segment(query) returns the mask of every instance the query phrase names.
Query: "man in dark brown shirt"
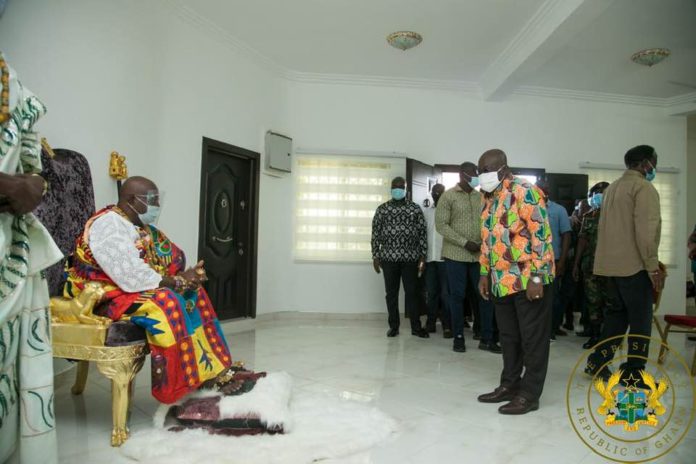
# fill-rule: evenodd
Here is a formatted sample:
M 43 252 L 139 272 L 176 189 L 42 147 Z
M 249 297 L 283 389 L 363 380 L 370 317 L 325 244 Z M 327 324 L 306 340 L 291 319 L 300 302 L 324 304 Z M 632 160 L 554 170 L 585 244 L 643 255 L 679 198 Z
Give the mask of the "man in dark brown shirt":
M 653 292 L 661 292 L 664 282 L 665 274 L 658 260 L 661 226 L 659 195 L 651 182 L 656 176 L 657 154 L 652 146 L 640 145 L 629 150 L 624 158 L 627 169 L 621 177 L 607 188 L 603 198 L 594 265 L 594 275 L 608 277 L 607 291 L 611 304 L 607 305 L 601 343 L 590 357 L 585 372 L 605 378 L 609 375 L 608 368 L 601 367 L 611 361 L 622 339 L 618 337 L 629 330 L 628 359 L 619 367 L 623 372 L 622 381 L 632 375 L 640 379 L 638 371 L 644 369 L 649 345 L 647 338 L 651 335 Z

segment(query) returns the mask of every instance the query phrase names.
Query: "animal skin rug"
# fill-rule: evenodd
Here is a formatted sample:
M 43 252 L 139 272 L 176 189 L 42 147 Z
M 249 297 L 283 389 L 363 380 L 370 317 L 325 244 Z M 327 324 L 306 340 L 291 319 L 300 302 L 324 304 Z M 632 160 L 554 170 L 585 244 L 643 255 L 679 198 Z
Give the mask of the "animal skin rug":
M 293 392 L 291 378 L 287 373 L 270 373 L 267 377 L 260 379 L 252 391 L 237 397 L 226 397 L 220 405 L 221 412 L 235 414 L 253 412 L 270 423 L 283 424 L 285 434 L 232 437 L 212 435 L 203 430 L 187 430 L 179 432 L 170 432 L 163 428 L 164 417 L 171 405 L 162 405 L 155 415 L 153 429 L 137 432 L 120 448 L 123 454 L 134 461 L 152 464 L 301 464 L 331 459 L 342 459 L 366 451 L 399 431 L 396 421 L 375 408 L 356 402 L 303 391 Z

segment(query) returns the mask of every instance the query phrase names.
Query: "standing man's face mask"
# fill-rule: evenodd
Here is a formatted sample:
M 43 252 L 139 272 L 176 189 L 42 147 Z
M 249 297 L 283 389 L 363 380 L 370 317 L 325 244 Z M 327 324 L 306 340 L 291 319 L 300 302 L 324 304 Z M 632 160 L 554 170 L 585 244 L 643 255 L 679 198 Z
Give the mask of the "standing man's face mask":
M 649 180 L 647 181 L 652 182 L 656 177 L 656 169 L 649 160 L 648 163 L 649 163 L 651 168 L 646 174 L 646 180 Z
M 480 180 L 478 176 L 469 176 L 469 175 L 465 173 L 463 174 L 470 179 L 466 182 L 474 189 L 480 186 Z
M 391 191 L 391 195 L 393 199 L 399 201 L 399 200 L 403 200 L 406 196 L 406 189 L 400 188 L 393 188 Z
M 504 166 L 493 172 L 482 173 L 479 175 L 480 185 L 481 189 L 488 193 L 492 192 L 500 185 L 501 181 L 498 176 L 499 172 L 506 166 Z
M 603 197 L 603 193 L 596 193 L 594 194 L 593 194 L 589 201 L 590 206 L 594 209 L 600 209 L 601 207 Z

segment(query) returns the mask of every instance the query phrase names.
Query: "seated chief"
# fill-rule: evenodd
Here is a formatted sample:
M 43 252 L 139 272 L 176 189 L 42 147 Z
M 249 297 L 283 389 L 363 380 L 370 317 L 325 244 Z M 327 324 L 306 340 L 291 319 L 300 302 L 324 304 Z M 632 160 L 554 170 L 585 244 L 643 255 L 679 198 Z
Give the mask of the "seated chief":
M 143 177 L 130 177 L 121 187 L 118 204 L 104 208 L 89 219 L 83 232 L 77 239 L 64 292 L 66 297 L 77 297 L 88 282 L 99 282 L 104 286 L 105 296 L 99 308 L 99 313 L 115 321 L 127 319 L 145 329 L 151 353 L 152 395 L 161 402 L 173 403 L 205 382 L 214 379 L 230 367 L 232 360 L 215 312 L 202 285 L 206 278 L 202 262 L 187 270 L 184 253 L 153 225 L 158 219 L 160 208 L 159 190 L 153 182 Z

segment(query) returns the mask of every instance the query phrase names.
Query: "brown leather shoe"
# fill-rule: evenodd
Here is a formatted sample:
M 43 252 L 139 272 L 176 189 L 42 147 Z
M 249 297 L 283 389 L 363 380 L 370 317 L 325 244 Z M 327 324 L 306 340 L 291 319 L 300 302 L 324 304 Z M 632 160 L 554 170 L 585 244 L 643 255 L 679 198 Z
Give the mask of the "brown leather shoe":
M 507 415 L 520 415 L 528 413 L 528 412 L 538 410 L 539 406 L 539 402 L 529 400 L 521 396 L 517 396 L 507 404 L 502 406 L 498 409 L 499 413 Z
M 510 401 L 514 399 L 517 394 L 517 391 L 503 386 L 499 386 L 492 392 L 478 396 L 478 401 L 485 403 L 497 403 L 501 402 Z

